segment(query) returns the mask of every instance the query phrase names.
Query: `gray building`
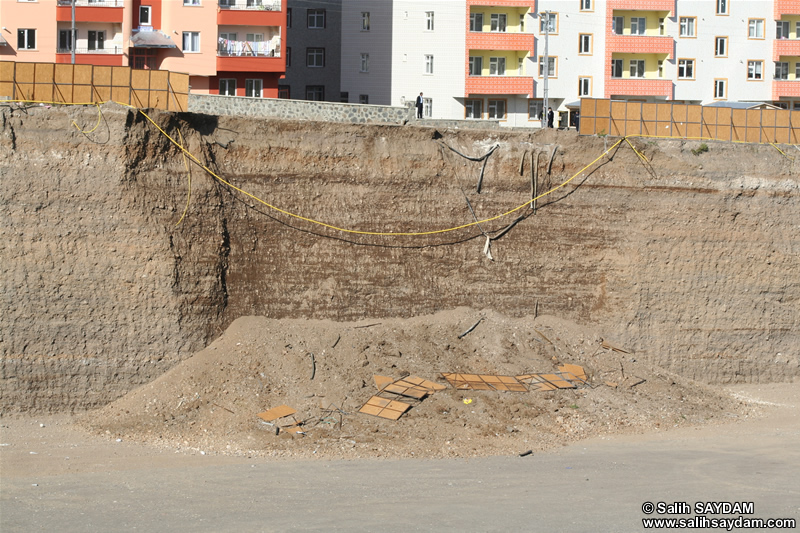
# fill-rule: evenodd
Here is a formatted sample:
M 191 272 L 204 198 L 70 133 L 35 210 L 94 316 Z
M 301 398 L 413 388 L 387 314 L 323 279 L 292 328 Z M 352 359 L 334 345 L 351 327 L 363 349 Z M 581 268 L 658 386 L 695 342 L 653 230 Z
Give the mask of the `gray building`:
M 341 36 L 342 0 L 287 0 L 287 62 L 285 78 L 279 81 L 279 97 L 292 99 L 339 102 L 348 100 L 348 95 L 341 93 Z

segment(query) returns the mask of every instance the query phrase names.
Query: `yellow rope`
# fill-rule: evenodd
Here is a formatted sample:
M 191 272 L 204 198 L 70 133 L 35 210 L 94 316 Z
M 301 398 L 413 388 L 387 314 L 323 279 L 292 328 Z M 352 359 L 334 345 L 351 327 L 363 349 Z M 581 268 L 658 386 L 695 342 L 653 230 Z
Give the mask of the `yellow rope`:
M 95 103 L 98 110 L 98 120 L 96 125 L 92 129 L 87 131 L 81 130 L 77 124 L 73 119 L 72 123 L 80 133 L 86 134 L 94 132 L 101 123 L 102 115 L 102 110 L 99 103 Z
M 189 204 L 191 196 L 191 185 L 192 187 L 191 179 L 191 169 L 187 161 L 185 153 L 182 153 L 184 164 L 187 171 L 188 181 L 187 201 L 183 212 L 179 220 L 174 227 L 177 227 L 181 223 L 188 211 Z M 185 144 L 181 132 L 178 127 L 178 132 L 181 139 L 181 145 Z
M 644 154 L 640 153 L 629 140 L 628 137 L 624 137 L 624 139 L 627 143 L 640 158 L 643 162 L 648 163 L 650 163 L 649 162 Z

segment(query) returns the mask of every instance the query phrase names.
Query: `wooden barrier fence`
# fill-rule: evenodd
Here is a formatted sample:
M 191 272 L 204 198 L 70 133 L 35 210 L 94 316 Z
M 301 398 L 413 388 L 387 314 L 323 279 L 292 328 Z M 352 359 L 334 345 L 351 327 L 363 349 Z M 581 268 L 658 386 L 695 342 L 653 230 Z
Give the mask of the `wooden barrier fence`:
M 800 142 L 800 112 L 786 110 L 764 109 L 740 109 L 671 103 L 643 103 L 583 98 L 580 103 L 580 135 L 644 136 L 689 139 L 700 139 L 756 143 L 777 143 L 796 144 Z
M 0 97 L 16 100 L 62 103 L 92 103 L 114 101 L 142 108 L 155 108 L 173 111 L 188 111 L 189 75 L 161 70 L 140 70 L 127 67 L 38 63 L 0 62 Z

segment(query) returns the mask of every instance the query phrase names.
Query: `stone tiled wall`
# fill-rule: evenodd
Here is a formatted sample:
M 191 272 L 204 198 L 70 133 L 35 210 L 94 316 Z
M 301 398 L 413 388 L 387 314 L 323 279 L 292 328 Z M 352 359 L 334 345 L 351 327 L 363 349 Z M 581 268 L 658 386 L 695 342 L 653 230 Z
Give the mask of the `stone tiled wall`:
M 269 117 L 285 119 L 321 121 L 343 123 L 374 123 L 403 124 L 414 119 L 414 108 L 307 101 L 279 99 L 235 97 L 212 95 L 193 95 L 189 95 L 189 111 L 203 114 L 260 117 Z

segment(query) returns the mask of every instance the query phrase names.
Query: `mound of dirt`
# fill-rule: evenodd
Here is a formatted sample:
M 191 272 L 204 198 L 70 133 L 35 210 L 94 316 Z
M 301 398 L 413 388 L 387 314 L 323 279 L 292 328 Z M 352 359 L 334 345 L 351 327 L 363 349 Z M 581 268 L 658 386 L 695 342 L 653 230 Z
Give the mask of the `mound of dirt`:
M 315 320 L 277 320 L 260 317 L 238 318 L 219 339 L 159 378 L 82 419 L 84 426 L 113 438 L 122 438 L 191 452 L 328 458 L 485 456 L 540 450 L 599 434 L 660 429 L 705 423 L 743 414 L 745 405 L 712 389 L 637 360 L 636 354 L 623 352 L 600 332 L 551 316 L 511 318 L 492 312 L 460 308 L 430 316 L 345 323 Z M 442 372 L 512 375 L 553 372 L 564 362 L 583 366 L 587 373 L 589 386 L 544 392 L 511 392 L 456 390 L 443 379 Z M 411 374 L 448 386 L 416 404 L 395 422 L 357 412 L 377 390 L 373 376 L 402 377 Z M 295 409 L 305 435 L 290 435 L 259 419 L 258 413 L 285 404 Z M 289 417 L 276 421 L 280 425 L 294 421 Z M 480 319 L 473 331 L 458 338 Z

